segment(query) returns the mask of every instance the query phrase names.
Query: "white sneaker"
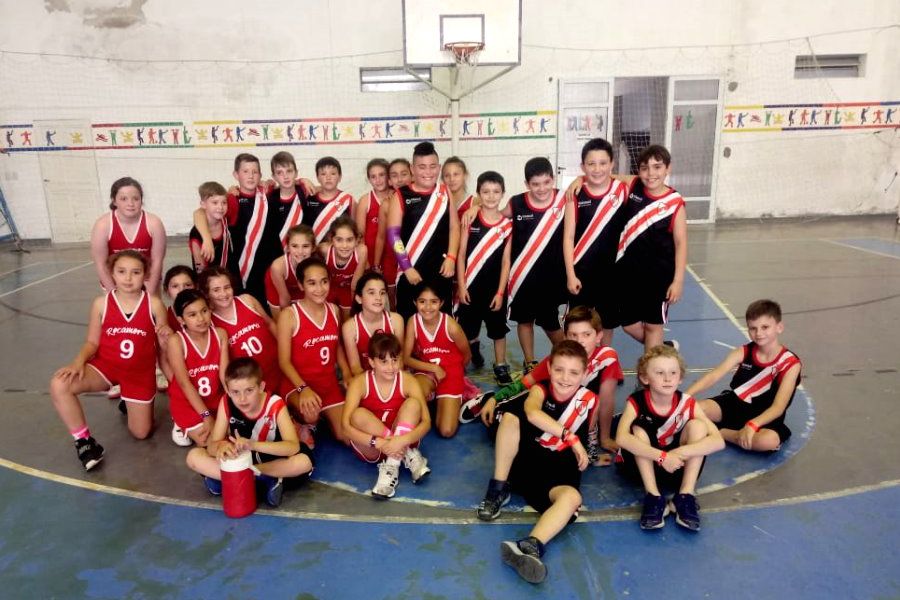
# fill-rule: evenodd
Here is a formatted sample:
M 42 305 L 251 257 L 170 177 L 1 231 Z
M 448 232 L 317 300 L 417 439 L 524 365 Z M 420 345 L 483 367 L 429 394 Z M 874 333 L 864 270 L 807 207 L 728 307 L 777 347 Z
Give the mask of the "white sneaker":
M 379 474 L 375 485 L 372 489 L 371 493 L 375 498 L 382 499 L 389 499 L 395 495 L 396 487 L 398 482 L 399 470 L 399 465 L 391 465 L 386 462 L 381 462 L 378 466 Z
M 118 400 L 121 396 L 121 389 L 119 384 L 110 387 L 108 391 L 107 390 L 107 395 L 108 399 L 113 400 Z
M 185 431 L 176 425 L 173 425 L 171 436 L 173 442 L 178 446 L 183 447 L 187 447 L 192 445 L 192 441 Z
M 414 484 L 418 483 L 431 472 L 426 459 L 418 448 L 408 447 L 405 453 L 403 461 L 404 466 L 409 470 Z

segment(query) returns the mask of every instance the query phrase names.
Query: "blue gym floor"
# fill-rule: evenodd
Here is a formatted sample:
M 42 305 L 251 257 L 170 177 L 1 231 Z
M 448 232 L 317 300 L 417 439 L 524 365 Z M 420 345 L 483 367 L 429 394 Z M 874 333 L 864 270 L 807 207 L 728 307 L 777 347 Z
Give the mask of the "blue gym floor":
M 537 587 L 523 582 L 499 560 L 499 542 L 524 536 L 535 519 L 516 499 L 496 524 L 478 523 L 473 512 L 492 470 L 492 446 L 480 423 L 464 424 L 453 441 L 430 434 L 422 446 L 435 472 L 422 486 L 413 486 L 404 473 L 395 499 L 380 504 L 366 496 L 377 472 L 326 438 L 317 446 L 314 483 L 288 495 L 279 511 L 263 510 L 248 519 L 230 521 L 183 465 L 184 451 L 170 443 L 165 394 L 157 398 L 158 429 L 148 442 L 129 439 L 114 405 L 98 395 L 85 400 L 92 429 L 108 450 L 102 469 L 84 475 L 45 391 L 52 370 L 71 359 L 83 339 L 86 309 L 97 287 L 86 249 L 33 248 L 31 255 L 0 255 L 0 330 L 3 336 L 0 395 L 6 417 L 0 425 L 0 589 L 0 597 L 19 598 L 257 598 L 375 598 L 644 597 L 661 593 L 672 598 L 816 597 L 900 598 L 900 561 L 893 552 L 900 522 L 900 504 L 896 402 L 899 390 L 895 340 L 900 336 L 900 239 L 888 217 L 801 223 L 729 224 L 691 229 L 686 297 L 672 309 L 667 338 L 678 338 L 693 380 L 745 340 L 739 319 L 748 301 L 768 295 L 782 302 L 786 312 L 784 341 L 804 359 L 804 388 L 796 395 L 786 420 L 795 434 L 779 453 L 762 457 L 730 447 L 708 459 L 699 487 L 704 529 L 691 535 L 670 521 L 662 532 L 642 533 L 635 522 L 641 491 L 618 476 L 613 468 L 589 468 L 582 487 L 586 511 L 547 548 L 548 580 Z M 614 343 L 626 371 L 632 371 L 641 347 L 619 330 Z M 619 407 L 635 384 L 631 373 L 616 394 Z M 185 258 L 180 244 L 173 244 L 167 266 Z M 471 376 L 486 388 L 488 370 Z M 539 355 L 547 350 L 546 341 L 539 335 Z M 519 360 L 513 333 L 511 358 Z

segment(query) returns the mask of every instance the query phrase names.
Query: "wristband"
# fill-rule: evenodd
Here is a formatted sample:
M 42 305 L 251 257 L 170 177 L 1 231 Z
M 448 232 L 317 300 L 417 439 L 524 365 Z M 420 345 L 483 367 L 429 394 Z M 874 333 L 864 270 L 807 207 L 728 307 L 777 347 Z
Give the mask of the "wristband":
M 376 439 L 377 439 L 375 435 L 372 435 L 369 442 L 369 446 L 373 448 L 375 447 L 376 443 Z
M 199 413 L 199 416 L 203 419 L 210 417 L 211 417 L 211 411 L 209 410 L 204 410 L 203 412 Z
M 306 384 L 301 384 L 295 390 L 298 395 L 302 393 L 302 391 L 308 388 L 308 385 Z
M 745 423 L 745 427 L 746 426 L 750 428 L 755 432 L 759 432 L 760 428 L 757 424 L 750 420 Z
M 387 227 L 387 239 L 396 257 L 399 266 L 402 271 L 412 268 L 412 265 L 408 257 L 405 246 L 401 238 L 399 226 Z
M 444 259 L 448 259 L 454 262 L 456 261 L 456 256 L 450 253 L 443 254 Z
M 567 441 L 569 437 L 571 432 L 566 428 L 564 427 L 559 437 L 559 439 L 563 441 Z
M 662 466 L 667 456 L 667 452 L 665 451 L 661 451 L 661 455 L 657 458 L 656 462 L 661 466 Z

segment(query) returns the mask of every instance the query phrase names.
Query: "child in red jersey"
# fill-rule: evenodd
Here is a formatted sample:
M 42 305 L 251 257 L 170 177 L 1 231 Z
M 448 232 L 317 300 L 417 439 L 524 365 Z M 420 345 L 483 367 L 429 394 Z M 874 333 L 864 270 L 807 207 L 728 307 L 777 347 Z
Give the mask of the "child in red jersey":
M 441 310 L 443 302 L 431 284 L 423 282 L 414 287 L 413 295 L 417 312 L 407 322 L 404 349 L 404 363 L 416 371 L 416 377 L 426 399 L 433 393 L 437 401 L 436 422 L 441 437 L 452 437 L 456 433 L 459 423 L 459 413 L 464 387 L 464 370 L 471 356 L 468 342 L 464 333 L 456 321 Z
M 380 220 L 380 210 L 382 205 L 393 196 L 394 191 L 388 183 L 388 162 L 380 157 L 369 161 L 366 168 L 367 177 L 372 189 L 358 199 L 354 219 L 357 227 L 357 231 L 361 232 L 367 251 L 367 267 L 381 272 L 384 253 L 384 243 L 379 247 L 377 243 Z
M 349 374 L 340 341 L 340 330 L 337 307 L 327 301 L 330 285 L 327 267 L 320 258 L 313 256 L 301 262 L 297 268 L 297 275 L 304 293 L 304 298 L 280 313 L 278 323 L 278 358 L 285 377 L 284 396 L 295 415 L 299 416 L 302 423 L 314 426 L 323 414 L 332 429 L 335 439 L 345 441 L 341 425 L 341 406 L 344 402 L 344 395 L 339 385 L 335 368 L 337 364 L 343 374 Z
M 467 168 L 464 161 L 456 156 L 451 156 L 444 161 L 441 171 L 441 180 L 447 187 L 453 204 L 460 219 L 471 208 L 478 205 L 478 197 L 467 193 L 466 182 L 468 175 Z
M 342 415 L 343 429 L 352 448 L 359 457 L 370 463 L 379 462 L 379 476 L 371 492 L 374 497 L 381 499 L 393 498 L 398 481 L 401 461 L 410 471 L 413 483 L 418 483 L 431 472 L 426 460 L 417 445 L 430 429 L 430 415 L 420 388 L 414 377 L 402 369 L 401 358 L 402 354 L 399 340 L 393 334 L 381 332 L 373 334 L 367 350 L 369 369 L 354 377 L 347 388 L 347 396 Z
M 166 231 L 160 219 L 156 215 L 143 211 L 143 190 L 141 184 L 131 177 L 124 177 L 117 180 L 112 184 L 110 196 L 111 200 L 109 207 L 111 212 L 98 218 L 93 226 L 91 233 L 91 254 L 102 288 L 107 291 L 112 290 L 114 283 L 109 271 L 107 262 L 109 257 L 123 250 L 130 249 L 135 250 L 146 258 L 149 266 L 146 272 L 146 287 L 149 294 L 158 296 L 163 264 L 166 251 Z
M 734 373 L 729 389 L 710 399 L 701 401 L 701 406 L 710 419 L 717 424 L 725 441 L 747 450 L 765 452 L 778 450 L 792 433 L 783 421 L 800 381 L 802 366 L 799 357 L 781 344 L 778 338 L 784 330 L 780 305 L 772 300 L 757 300 L 749 305 L 746 311 L 747 329 L 751 342 L 731 351 L 723 362 L 688 388 L 687 393 L 693 395 L 706 389 L 730 371 Z
M 109 257 L 109 267 L 113 290 L 93 300 L 86 340 L 73 362 L 57 370 L 50 382 L 50 394 L 55 409 L 75 440 L 76 450 L 85 470 L 90 470 L 103 459 L 104 449 L 91 436 L 78 395 L 83 393 L 107 390 L 113 385 L 120 384 L 122 399 L 125 403 L 129 431 L 137 439 L 145 439 L 151 434 L 153 425 L 153 403 L 156 392 L 156 366 L 159 331 L 169 333 L 166 323 L 166 312 L 161 300 L 143 290 L 148 265 L 146 257 L 134 250 L 124 250 Z
M 395 189 L 399 189 L 412 183 L 412 169 L 411 164 L 406 158 L 396 158 L 390 162 L 388 173 L 390 186 Z
M 356 284 L 355 297 L 351 318 L 346 320 L 342 326 L 342 340 L 350 371 L 355 377 L 369 368 L 368 350 L 370 338 L 377 333 L 386 333 L 394 335 L 399 341 L 404 339 L 404 324 L 401 315 L 389 310 L 386 282 L 381 274 L 371 271 L 364 274 Z
M 265 285 L 267 302 L 272 315 L 275 320 L 280 311 L 288 306 L 293 302 L 299 301 L 303 296 L 296 274 L 296 268 L 299 263 L 312 255 L 315 250 L 315 238 L 311 226 L 300 224 L 288 229 L 286 248 L 284 254 L 273 261 L 266 274 Z
M 216 182 L 205 182 L 199 186 L 200 206 L 206 217 L 206 222 L 213 249 L 213 256 L 208 260 L 204 257 L 202 252 L 203 238 L 199 229 L 195 226 L 189 231 L 189 248 L 191 255 L 193 267 L 197 273 L 202 272 L 207 266 L 214 265 L 227 268 L 231 247 L 230 238 L 226 216 L 228 205 L 227 192 L 223 186 Z
M 699 508 L 694 495 L 696 484 L 706 456 L 722 449 L 725 443 L 718 430 L 691 396 L 678 390 L 685 371 L 683 359 L 671 346 L 659 345 L 644 353 L 637 365 L 638 378 L 643 387 L 628 398 L 618 424 L 616 440 L 620 447 L 623 460 L 621 464 L 622 472 L 633 479 L 639 478 L 645 490 L 640 526 L 646 530 L 662 528 L 665 524 L 665 517 L 670 511 L 670 504 L 661 493 L 659 484 L 679 490 L 670 501 L 676 511 L 676 523 L 693 532 L 700 529 Z
M 163 281 L 163 287 L 169 300 L 173 301 L 182 290 L 189 289 L 193 289 L 197 287 L 197 273 L 190 267 L 186 265 L 175 265 L 166 271 Z M 173 332 L 177 331 L 181 329 L 181 325 L 177 318 L 173 306 L 167 307 L 167 323 Z
M 174 424 L 187 440 L 173 434 L 173 441 L 180 446 L 188 446 L 192 442 L 205 447 L 214 422 L 213 415 L 221 398 L 224 371 L 228 363 L 228 345 L 225 330 L 211 326 L 211 314 L 206 298 L 199 290 L 189 289 L 178 294 L 173 305 L 181 326 L 176 334 L 169 336 L 167 348 L 168 362 L 173 372 L 169 385 L 169 408 Z
M 313 469 L 312 450 L 297 439 L 297 433 L 284 400 L 266 388 L 259 365 L 252 358 L 242 357 L 230 362 L 224 374 L 226 395 L 219 402 L 215 422 L 206 448 L 194 448 L 186 456 L 187 467 L 202 475 L 208 491 L 215 496 L 222 494 L 220 460 L 234 458 L 245 450 L 252 453 L 258 488 L 268 505 L 275 507 L 280 505 L 285 484 L 302 482 Z
M 411 165 L 407 159 L 401 158 L 396 158 L 389 163 L 388 172 L 388 182 L 392 193 L 383 201 L 379 210 L 379 223 L 375 249 L 376 255 L 381 253 L 382 259 L 382 272 L 388 285 L 388 296 L 392 306 L 396 307 L 396 287 L 398 268 L 397 259 L 387 240 L 387 223 L 393 195 L 401 188 L 407 186 L 412 182 Z
M 230 272 L 220 267 L 210 267 L 199 277 L 199 286 L 208 299 L 213 313 L 212 324 L 226 331 L 230 358 L 251 357 L 260 365 L 266 388 L 276 391 L 280 388 L 283 377 L 279 366 L 275 324 L 255 298 L 249 294 L 234 295 L 234 279 Z
M 365 267 L 367 263 L 367 247 L 359 244 L 359 233 L 353 220 L 349 216 L 344 215 L 335 220 L 331 227 L 328 241 L 320 245 L 320 249 L 329 272 L 330 284 L 328 301 L 338 306 L 340 310 L 340 322 L 343 323 L 349 315 L 353 300 L 353 293 L 357 283 L 365 271 Z

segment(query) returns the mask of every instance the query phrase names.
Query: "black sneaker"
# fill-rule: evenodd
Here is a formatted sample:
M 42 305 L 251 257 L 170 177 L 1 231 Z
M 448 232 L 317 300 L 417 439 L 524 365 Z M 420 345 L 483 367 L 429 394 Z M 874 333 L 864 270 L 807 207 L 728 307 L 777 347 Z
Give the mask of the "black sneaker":
M 222 496 L 222 484 L 221 480 L 203 476 L 204 483 L 206 488 L 211 495 L 216 496 Z
M 265 501 L 269 506 L 277 508 L 281 505 L 283 494 L 283 483 L 282 478 L 278 478 L 262 474 L 256 476 L 256 482 L 260 487 L 265 496 Z
M 536 360 L 532 360 L 524 363 L 523 368 L 523 375 L 527 374 L 533 370 L 540 362 Z
M 480 340 L 475 342 L 470 343 L 471 355 L 471 360 L 472 366 L 476 369 L 482 368 L 485 364 L 484 358 L 481 353 L 480 346 Z
M 683 494 L 679 493 L 674 496 L 672 500 L 676 514 L 676 523 L 681 526 L 691 531 L 700 531 L 700 525 L 699 506 L 694 495 L 690 494 Z
M 507 504 L 510 499 L 510 495 L 508 482 L 491 479 L 489 483 L 488 489 L 484 498 L 476 509 L 476 514 L 479 519 L 483 521 L 492 521 L 499 517 L 501 513 L 501 508 Z
M 493 392 L 480 393 L 475 397 L 463 403 L 460 408 L 459 419 L 460 423 L 464 424 L 469 423 L 479 418 L 480 413 L 485 402 L 493 396 Z
M 127 411 L 127 405 L 125 401 L 121 399 L 118 402 L 117 407 L 120 413 L 126 416 L 127 416 L 128 412 Z
M 92 437 L 78 439 L 75 442 L 75 446 L 79 460 L 81 461 L 85 470 L 89 471 L 102 461 L 104 457 L 104 448 Z
M 528 537 L 516 542 L 510 541 L 501 542 L 501 558 L 507 564 L 515 568 L 520 577 L 531 583 L 540 583 L 546 578 L 547 568 L 541 560 L 542 549 L 543 545 L 540 541 L 533 537 Z
M 669 513 L 669 507 L 665 497 L 657 496 L 647 493 L 644 498 L 642 514 L 641 513 L 640 524 L 641 529 L 648 530 L 661 529 L 665 524 L 665 518 Z
M 496 384 L 501 387 L 511 384 L 513 381 L 510 370 L 510 365 L 505 363 L 495 364 L 493 368 L 494 375 Z

